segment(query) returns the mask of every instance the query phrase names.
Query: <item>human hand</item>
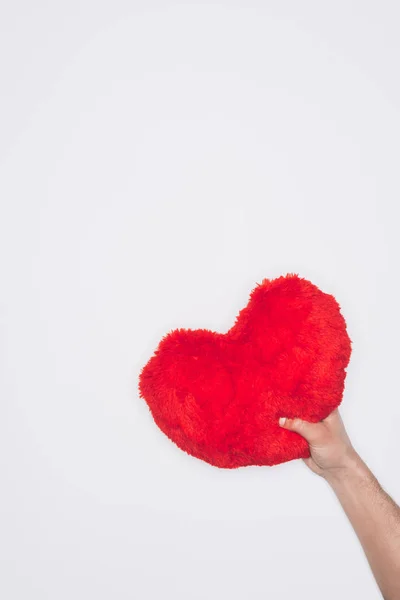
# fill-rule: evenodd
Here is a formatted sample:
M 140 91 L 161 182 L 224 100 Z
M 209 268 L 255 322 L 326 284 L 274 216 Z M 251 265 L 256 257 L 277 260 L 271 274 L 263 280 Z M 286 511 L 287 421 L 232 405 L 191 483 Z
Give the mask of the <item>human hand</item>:
M 337 408 L 325 419 L 317 423 L 313 423 L 299 419 L 290 419 L 282 418 L 278 421 L 280 426 L 297 433 L 304 437 L 309 444 L 311 457 L 303 459 L 309 468 L 315 473 L 327 479 L 336 475 L 340 475 L 359 463 L 360 458 L 354 449 L 348 436 Z
M 332 488 L 343 508 L 360 541 L 384 599 L 391 600 L 400 600 L 400 508 L 381 486 L 376 478 L 354 449 L 347 434 L 337 408 L 325 419 L 316 423 L 295 419 L 283 419 L 279 424 L 283 427 L 299 434 L 305 438 L 309 445 L 311 457 L 303 459 L 313 472 L 325 478 Z

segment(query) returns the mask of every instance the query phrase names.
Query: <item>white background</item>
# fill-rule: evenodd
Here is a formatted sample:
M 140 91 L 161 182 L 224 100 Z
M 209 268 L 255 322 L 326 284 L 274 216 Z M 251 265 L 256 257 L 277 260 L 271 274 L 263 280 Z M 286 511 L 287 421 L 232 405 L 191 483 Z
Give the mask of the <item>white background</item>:
M 354 345 L 341 412 L 355 446 L 392 496 L 399 501 L 398 302 L 398 221 L 400 145 L 399 10 L 397 2 L 244 1 L 193 3 L 74 0 L 54 2 L 3 2 L 0 11 L 0 286 L 0 419 L 1 595 L 5 600 L 150 600 L 352 599 L 377 600 L 380 596 L 358 541 L 330 488 L 299 460 L 272 468 L 216 469 L 181 452 L 157 429 L 137 391 L 137 376 L 163 334 L 176 327 L 228 330 L 257 282 L 293 271 L 307 278 L 339 300 Z

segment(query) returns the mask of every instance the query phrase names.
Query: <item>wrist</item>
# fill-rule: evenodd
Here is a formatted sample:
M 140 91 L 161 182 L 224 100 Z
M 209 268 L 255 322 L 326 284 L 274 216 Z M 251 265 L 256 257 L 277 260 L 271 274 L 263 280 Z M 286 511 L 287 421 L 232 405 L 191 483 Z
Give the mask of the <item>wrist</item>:
M 367 476 L 368 472 L 368 469 L 365 463 L 353 448 L 350 448 L 346 453 L 340 466 L 327 469 L 323 474 L 323 476 L 329 484 L 333 487 L 343 482 L 353 478 L 358 478 Z

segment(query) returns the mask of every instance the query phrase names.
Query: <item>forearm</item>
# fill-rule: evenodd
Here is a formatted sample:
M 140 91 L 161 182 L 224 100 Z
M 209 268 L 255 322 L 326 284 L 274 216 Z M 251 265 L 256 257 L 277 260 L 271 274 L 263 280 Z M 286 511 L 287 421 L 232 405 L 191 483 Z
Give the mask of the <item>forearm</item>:
M 337 496 L 355 531 L 361 543 L 372 570 L 385 600 L 400 600 L 400 509 L 390 497 L 382 488 L 372 473 L 359 456 L 355 455 L 347 468 L 330 474 L 326 478 Z

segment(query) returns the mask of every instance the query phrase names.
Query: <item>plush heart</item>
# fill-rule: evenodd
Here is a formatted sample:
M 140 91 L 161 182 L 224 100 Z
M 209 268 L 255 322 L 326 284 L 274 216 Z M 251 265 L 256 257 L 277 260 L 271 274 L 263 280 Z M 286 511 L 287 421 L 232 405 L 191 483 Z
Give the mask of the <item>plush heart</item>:
M 350 360 L 351 342 L 339 305 L 333 296 L 323 292 L 309 281 L 292 273 L 273 280 L 265 279 L 253 289 L 246 307 L 240 311 L 233 326 L 226 334 L 203 330 L 177 329 L 164 336 L 154 353 L 139 375 L 139 394 L 147 403 L 158 427 L 182 450 L 217 467 L 230 468 L 252 465 L 271 465 L 310 456 L 308 445 L 301 435 L 279 427 L 279 417 L 298 417 L 313 422 L 323 419 L 340 404 L 344 390 L 345 370 Z

